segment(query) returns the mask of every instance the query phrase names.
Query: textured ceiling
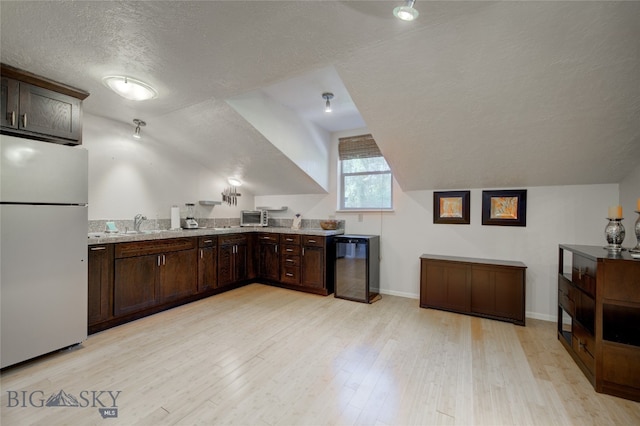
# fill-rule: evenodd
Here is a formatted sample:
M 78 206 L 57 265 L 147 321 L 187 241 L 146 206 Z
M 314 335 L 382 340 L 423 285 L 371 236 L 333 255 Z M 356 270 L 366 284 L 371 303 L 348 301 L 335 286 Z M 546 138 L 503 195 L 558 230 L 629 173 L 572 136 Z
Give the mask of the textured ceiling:
M 88 2 L 1 2 L 1 61 L 91 92 L 85 103 L 85 112 L 129 124 L 135 116 L 148 122 L 144 132 L 223 175 L 241 174 L 254 194 L 318 193 L 325 191 L 224 102 L 227 98 L 257 90 L 331 131 L 366 126 L 372 132 L 403 190 L 617 183 L 640 163 L 640 2 L 416 2 L 421 17 L 410 24 L 396 20 L 390 11 L 399 1 L 364 1 Z M 101 77 L 111 74 L 125 74 L 151 83 L 161 93 L 157 99 L 139 103 L 121 99 L 101 85 Z M 323 105 L 320 94 L 327 89 L 336 93 L 335 106 L 341 105 L 331 122 L 313 110 Z

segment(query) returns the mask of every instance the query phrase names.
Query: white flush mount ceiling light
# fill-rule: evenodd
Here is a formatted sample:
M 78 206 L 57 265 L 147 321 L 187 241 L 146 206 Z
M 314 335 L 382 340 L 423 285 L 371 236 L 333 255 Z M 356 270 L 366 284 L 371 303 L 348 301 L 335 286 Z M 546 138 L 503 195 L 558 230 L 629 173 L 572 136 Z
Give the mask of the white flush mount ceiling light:
M 412 21 L 419 16 L 419 12 L 414 8 L 415 0 L 407 0 L 404 6 L 399 6 L 393 9 L 393 13 L 397 18 L 406 21 Z
M 103 78 L 103 84 L 119 95 L 127 99 L 137 101 L 152 99 L 158 96 L 157 91 L 152 87 L 146 83 L 129 77 L 121 76 L 108 76 Z
M 238 187 L 242 185 L 242 181 L 238 179 L 233 177 L 229 177 L 228 179 L 228 183 L 232 186 Z
M 139 119 L 134 119 L 133 121 L 136 126 L 135 131 L 134 129 L 133 137 L 137 139 L 141 139 L 141 127 L 142 127 L 146 126 L 146 122 L 143 121 Z
M 333 93 L 327 92 L 326 92 L 322 94 L 322 98 L 326 100 L 325 107 L 325 113 L 328 113 L 332 112 L 332 106 L 331 108 L 330 100 L 334 97 Z

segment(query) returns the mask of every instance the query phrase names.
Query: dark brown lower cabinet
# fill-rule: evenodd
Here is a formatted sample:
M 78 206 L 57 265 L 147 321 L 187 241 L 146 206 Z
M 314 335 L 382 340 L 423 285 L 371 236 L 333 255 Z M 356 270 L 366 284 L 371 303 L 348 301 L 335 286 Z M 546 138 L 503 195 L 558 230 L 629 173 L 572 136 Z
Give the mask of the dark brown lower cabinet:
M 208 290 L 215 289 L 217 285 L 217 238 L 213 236 L 199 237 L 198 269 L 198 292 L 204 292 Z
M 139 241 L 89 246 L 89 333 L 95 332 L 251 282 L 255 278 L 260 282 L 318 294 L 327 295 L 333 292 L 333 264 L 332 237 L 271 233 L 240 233 L 219 235 Z
M 279 234 L 269 233 L 262 233 L 257 235 L 258 263 L 258 277 L 266 280 L 275 281 L 280 281 L 280 255 Z
M 117 244 L 115 250 L 114 310 L 116 316 L 132 313 L 189 296 L 197 292 L 197 254 L 195 238 L 177 238 L 164 240 L 136 242 Z
M 113 317 L 113 273 L 114 257 L 113 259 L 114 247 L 113 243 L 101 245 L 91 246 L 88 249 L 88 326 L 90 327 L 101 322 L 109 320 Z
M 115 260 L 115 273 L 114 314 L 117 316 L 136 312 L 155 305 L 158 303 L 158 288 L 157 275 L 160 264 L 160 255 L 149 255 L 118 259 Z
M 420 296 L 420 306 L 424 308 L 434 308 L 506 321 L 525 326 L 525 303 L 526 289 L 525 278 L 526 266 L 520 262 L 433 255 L 421 255 Z
M 248 238 L 246 234 L 232 234 L 218 237 L 219 244 L 218 247 L 218 286 L 222 287 L 234 284 L 240 281 L 247 279 L 249 275 L 248 252 Z

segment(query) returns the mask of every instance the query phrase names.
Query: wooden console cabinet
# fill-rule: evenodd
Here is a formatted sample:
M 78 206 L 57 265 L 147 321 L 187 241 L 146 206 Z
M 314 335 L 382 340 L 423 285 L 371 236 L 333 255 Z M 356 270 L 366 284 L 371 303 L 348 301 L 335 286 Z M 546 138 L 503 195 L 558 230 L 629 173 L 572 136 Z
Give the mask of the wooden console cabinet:
M 424 308 L 434 308 L 510 322 L 525 326 L 526 265 L 521 262 L 434 255 L 423 254 L 421 258 L 420 293 L 420 306 Z
M 560 245 L 558 269 L 558 338 L 592 384 L 597 392 L 604 393 L 640 402 L 640 260 L 635 260 L 626 252 L 611 254 L 601 246 Z

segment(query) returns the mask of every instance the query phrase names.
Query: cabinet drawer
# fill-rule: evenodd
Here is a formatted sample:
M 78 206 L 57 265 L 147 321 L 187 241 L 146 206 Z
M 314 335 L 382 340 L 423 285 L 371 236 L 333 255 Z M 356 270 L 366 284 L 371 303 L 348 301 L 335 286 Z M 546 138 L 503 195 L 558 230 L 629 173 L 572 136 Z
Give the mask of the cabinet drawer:
M 558 302 L 570 316 L 575 317 L 575 296 L 574 292 L 576 291 L 572 284 L 568 280 L 562 276 L 560 276 L 558 284 Z
M 572 275 L 572 282 L 579 287 L 592 296 L 595 296 L 596 282 L 596 261 L 574 254 L 573 256 Z
M 198 238 L 198 246 L 201 247 L 211 247 L 216 245 L 217 243 L 217 237 L 215 236 L 203 236 Z
M 155 254 L 191 249 L 196 247 L 196 238 L 174 238 L 172 239 L 168 239 L 145 241 L 121 243 L 116 244 L 115 253 L 115 258 L 123 258 Z
M 259 242 L 265 242 L 278 243 L 279 241 L 279 234 L 267 233 L 259 233 L 257 237 Z
M 294 234 L 281 234 L 280 239 L 281 244 L 298 245 L 300 244 L 300 239 L 301 241 L 300 235 Z
M 325 245 L 325 239 L 324 237 L 312 236 L 302 236 L 302 244 L 303 246 L 307 246 L 324 247 Z
M 287 267 L 300 266 L 300 256 L 296 255 L 284 255 L 281 259 L 281 263 L 283 267 Z
M 244 234 L 229 234 L 231 235 L 226 235 L 218 236 L 218 239 L 219 245 L 227 245 L 242 244 L 246 244 L 247 242 L 247 236 Z
M 640 303 L 640 262 L 636 261 L 628 262 L 611 261 L 605 260 L 603 266 L 605 267 L 604 272 L 605 277 L 603 288 L 603 298 L 608 299 L 636 303 Z
M 283 246 L 282 247 L 282 254 L 285 255 L 293 255 L 298 256 L 300 253 L 300 246 L 296 245 L 285 245 Z
M 283 266 L 281 272 L 281 282 L 291 284 L 300 284 L 300 267 L 291 267 Z
M 595 355 L 595 340 L 593 335 L 592 335 L 578 323 L 574 322 L 572 326 L 572 347 L 578 356 L 593 374 L 595 367 L 594 353 Z

